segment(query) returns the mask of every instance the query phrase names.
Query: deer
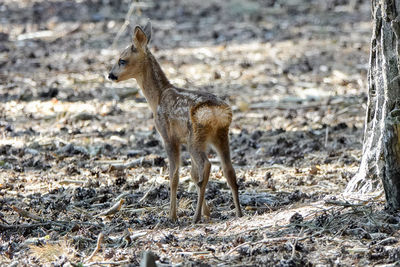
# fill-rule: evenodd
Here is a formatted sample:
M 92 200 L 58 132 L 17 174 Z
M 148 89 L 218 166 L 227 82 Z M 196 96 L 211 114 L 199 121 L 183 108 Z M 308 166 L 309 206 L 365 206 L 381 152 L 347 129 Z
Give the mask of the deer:
M 197 191 L 197 204 L 192 223 L 198 223 L 201 219 L 201 214 L 210 218 L 210 210 L 205 200 L 205 190 L 210 177 L 211 164 L 207 155 L 207 150 L 209 146 L 213 147 L 219 156 L 223 172 L 231 191 L 237 217 L 241 217 L 242 213 L 239 201 L 238 187 L 236 174 L 231 161 L 229 142 L 229 129 L 232 119 L 232 110 L 228 104 L 213 94 L 196 90 L 190 90 L 178 88 L 172 85 L 161 68 L 158 62 L 151 52 L 148 47 L 152 34 L 152 26 L 149 20 L 143 29 L 139 24 L 134 29 L 132 43 L 122 51 L 117 62 L 111 68 L 108 77 L 111 81 L 120 82 L 131 78 L 135 79 L 148 103 L 152 112 L 156 128 L 162 139 L 169 163 L 170 206 L 169 215 L 172 222 L 177 222 L 177 189 L 179 181 L 180 155 L 181 145 L 186 145 L 191 159 L 191 179 L 195 183 Z

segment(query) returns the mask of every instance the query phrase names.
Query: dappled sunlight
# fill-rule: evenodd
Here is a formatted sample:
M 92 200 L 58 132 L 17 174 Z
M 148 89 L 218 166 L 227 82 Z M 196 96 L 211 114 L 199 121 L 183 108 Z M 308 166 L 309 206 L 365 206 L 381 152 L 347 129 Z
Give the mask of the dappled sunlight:
M 397 220 L 381 214 L 382 195 L 369 202 L 358 200 L 350 204 L 341 198 L 345 186 L 357 170 L 361 156 L 367 85 L 368 58 L 371 34 L 369 1 L 313 1 L 306 3 L 297 0 L 279 1 L 132 1 L 6 1 L 0 4 L 0 197 L 0 265 L 22 262 L 28 265 L 55 264 L 90 265 L 96 261 L 114 265 L 139 265 L 142 250 L 151 250 L 156 253 L 160 264 L 283 266 L 329 265 L 333 262 L 344 265 L 391 263 L 396 256 L 396 247 L 376 245 L 395 232 Z M 211 215 L 195 225 L 191 223 L 197 199 L 196 185 L 191 179 L 191 158 L 186 147 L 182 149 L 178 203 L 178 223 L 169 221 L 169 162 L 153 120 L 153 115 L 135 79 L 116 83 L 106 79 L 111 66 L 117 62 L 121 51 L 132 43 L 132 32 L 137 23 L 144 25 L 149 17 L 154 28 L 149 46 L 171 83 L 178 87 L 217 94 L 232 107 L 233 115 L 229 136 L 232 161 L 238 178 L 240 204 L 245 214 L 244 218 L 235 218 L 233 200 L 217 155 L 211 148 L 207 154 L 212 166 L 205 198 L 211 209 Z M 100 215 L 118 203 L 120 207 L 110 216 Z M 389 260 L 384 253 L 371 257 L 381 248 L 393 254 Z M 95 251 L 100 234 L 105 235 L 100 251 Z M 136 5 L 126 17 L 132 3 Z

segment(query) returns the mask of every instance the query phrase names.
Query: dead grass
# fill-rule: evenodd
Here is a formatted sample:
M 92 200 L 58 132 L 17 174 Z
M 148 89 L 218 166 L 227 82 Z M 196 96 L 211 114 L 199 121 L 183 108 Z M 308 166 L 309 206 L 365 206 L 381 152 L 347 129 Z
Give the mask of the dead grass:
M 213 167 L 206 197 L 211 209 L 211 217 L 196 225 L 191 224 L 197 191 L 190 180 L 190 160 L 186 152 L 182 153 L 179 192 L 179 222 L 175 224 L 168 220 L 169 198 L 167 160 L 152 120 L 152 115 L 134 81 L 114 84 L 106 80 L 104 75 L 122 48 L 131 42 L 129 25 L 114 48 L 110 48 L 116 34 L 123 24 L 129 3 L 124 1 L 118 7 L 97 0 L 90 3 L 75 1 L 5 1 L 0 36 L 0 93 L 0 265 L 17 264 L 24 265 L 139 265 L 142 251 L 151 250 L 158 256 L 158 263 L 166 265 L 273 266 L 343 266 L 394 265 L 400 258 L 398 243 L 399 217 L 384 210 L 383 194 L 364 196 L 340 194 L 357 169 L 361 153 L 361 140 L 364 121 L 370 32 L 369 1 L 362 1 L 358 7 L 352 7 L 349 1 L 318 1 L 308 4 L 297 1 L 227 1 L 171 1 L 147 2 L 131 18 L 142 23 L 150 16 L 155 27 L 151 46 L 167 75 L 175 85 L 191 89 L 197 88 L 217 94 L 230 103 L 234 112 L 230 138 L 233 162 L 239 179 L 240 200 L 246 215 L 242 218 L 235 218 L 230 194 L 215 154 L 209 154 Z M 97 216 L 121 200 L 123 204 L 113 215 Z M 105 236 L 99 247 L 97 240 L 100 234 Z M 13 206 L 23 210 L 18 213 Z M 56 25 L 62 34 L 56 33 Z

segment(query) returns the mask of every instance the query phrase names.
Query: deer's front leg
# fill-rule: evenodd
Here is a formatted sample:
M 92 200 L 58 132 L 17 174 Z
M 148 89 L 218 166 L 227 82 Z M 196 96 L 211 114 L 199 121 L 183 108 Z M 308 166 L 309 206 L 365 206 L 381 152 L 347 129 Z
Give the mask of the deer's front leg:
M 177 220 L 177 190 L 179 179 L 179 174 L 180 154 L 180 150 L 179 143 L 170 141 L 164 140 L 165 146 L 169 161 L 169 168 L 170 190 L 170 218 L 173 222 Z

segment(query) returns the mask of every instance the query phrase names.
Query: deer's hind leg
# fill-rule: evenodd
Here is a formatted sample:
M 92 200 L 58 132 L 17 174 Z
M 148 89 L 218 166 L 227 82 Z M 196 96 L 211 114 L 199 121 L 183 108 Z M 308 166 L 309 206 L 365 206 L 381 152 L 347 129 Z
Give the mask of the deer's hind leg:
M 227 127 L 218 129 L 212 141 L 212 143 L 218 154 L 220 158 L 223 172 L 231 189 L 237 217 L 242 217 L 242 212 L 240 206 L 239 200 L 237 180 L 236 174 L 232 164 L 230 156 L 229 139 L 229 128 Z
M 198 189 L 198 197 L 196 209 L 195 214 L 193 218 L 193 223 L 200 221 L 201 217 L 202 207 L 204 202 L 205 190 L 209 179 L 211 164 L 208 159 L 206 153 L 207 143 L 207 139 L 208 129 L 203 127 L 195 126 L 190 136 L 188 147 L 189 147 L 189 152 L 193 161 L 192 164 L 192 168 L 196 168 L 194 175 L 197 169 L 198 179 L 197 185 Z
M 201 188 L 199 185 L 199 171 L 194 159 L 191 157 L 192 166 L 191 171 L 191 177 L 196 186 L 198 195 L 200 194 L 200 190 Z M 205 197 L 202 204 L 202 214 L 208 217 L 210 217 L 210 211 L 205 199 Z

